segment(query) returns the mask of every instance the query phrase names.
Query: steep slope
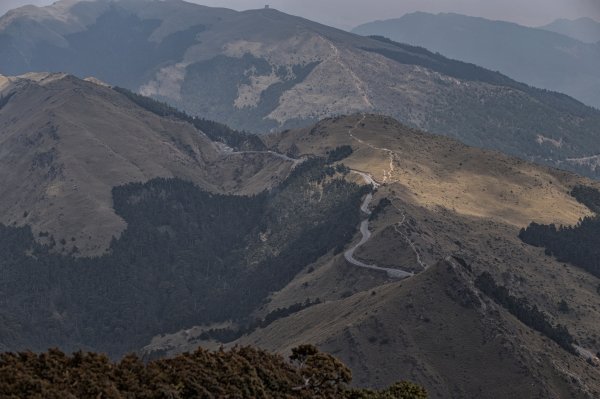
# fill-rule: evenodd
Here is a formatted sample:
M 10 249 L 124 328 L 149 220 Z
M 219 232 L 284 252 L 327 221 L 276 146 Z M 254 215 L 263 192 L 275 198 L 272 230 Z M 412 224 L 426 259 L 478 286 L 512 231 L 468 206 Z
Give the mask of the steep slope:
M 600 73 L 597 67 L 600 63 L 600 49 L 595 44 L 585 43 L 545 28 L 536 29 L 501 21 L 495 21 L 455 14 L 431 14 L 419 12 L 406 15 L 400 18 L 373 22 L 356 27 L 353 32 L 364 35 L 381 35 L 396 41 L 424 47 L 452 58 L 476 64 L 504 74 L 516 80 L 538 87 L 565 93 L 589 105 L 600 109 Z
M 0 303 L 0 350 L 44 350 L 54 346 L 70 351 L 89 347 L 116 357 L 140 347 L 154 335 L 199 324 L 246 319 L 271 293 L 286 285 L 303 267 L 329 252 L 339 249 L 351 238 L 360 219 L 359 205 L 369 189 L 344 178 L 349 173 L 343 168 L 334 168 L 326 158 L 295 159 L 266 149 L 260 139 L 209 121 L 190 117 L 170 107 L 116 88 L 66 75 L 45 73 L 0 79 L 0 185 Z
M 254 314 L 267 321 L 235 340 L 223 340 L 231 345 L 251 343 L 286 353 L 300 342 L 311 342 L 349 363 L 358 384 L 382 386 L 402 377 L 420 382 L 435 397 L 481 397 L 592 398 L 600 393 L 596 353 L 599 344 L 600 300 L 596 289 L 600 280 L 589 273 L 545 255 L 543 249 L 526 245 L 518 238 L 519 230 L 534 220 L 543 223 L 572 224 L 592 212 L 569 194 L 575 185 L 599 186 L 595 182 L 561 171 L 538 166 L 491 151 L 470 148 L 451 139 L 426 134 L 403 126 L 391 119 L 372 115 L 357 115 L 326 120 L 312 127 L 266 136 L 267 145 L 280 152 L 325 155 L 342 146 L 352 146 L 352 153 L 341 162 L 356 172 L 349 175 L 362 182 L 361 172 L 370 175 L 379 185 L 370 204 L 373 215 L 369 224 L 371 237 L 354 255 L 367 264 L 417 271 L 415 276 L 399 281 L 382 272 L 354 266 L 346 261 L 342 253 L 329 253 L 307 267 Z M 157 337 L 144 349 L 144 353 L 175 353 L 201 345 L 219 347 L 218 336 L 207 333 L 209 326 L 200 326 L 174 334 Z M 506 288 L 518 306 L 510 306 L 484 288 L 481 277 L 487 271 L 498 285 Z M 577 343 L 562 346 L 547 326 L 559 331 L 562 324 Z M 526 319 L 522 314 L 534 314 L 534 306 L 543 311 L 542 321 Z M 561 311 L 560 300 L 568 302 L 568 312 Z M 309 302 L 313 305 L 303 309 L 291 305 Z
M 112 210 L 112 187 L 133 182 L 144 182 L 157 177 L 177 177 L 192 181 L 201 187 L 216 192 L 259 192 L 274 183 L 270 178 L 288 173 L 293 163 L 268 154 L 236 154 L 226 150 L 223 144 L 212 141 L 203 133 L 190 124 L 176 119 L 162 118 L 140 107 L 121 94 L 108 87 L 88 82 L 63 74 L 31 74 L 15 78 L 0 77 L 0 133 L 0 182 L 4 188 L 0 194 L 0 223 L 13 226 L 31 225 L 35 234 L 48 233 L 53 236 L 60 250 L 70 250 L 75 244 L 81 254 L 100 254 L 107 249 L 111 239 L 120 235 L 127 223 Z M 249 164 L 242 173 L 235 171 L 245 164 Z
M 91 76 L 166 101 L 191 114 L 227 123 L 235 128 L 261 132 L 309 124 L 326 116 L 366 111 L 390 115 L 411 126 L 458 138 L 468 144 L 500 150 L 524 158 L 596 176 L 600 146 L 596 136 L 600 113 L 566 96 L 528 87 L 497 73 L 436 55 L 423 49 L 355 35 L 269 9 L 241 12 L 200 6 L 177 0 L 63 1 L 46 8 L 27 7 L 12 11 L 0 19 L 0 72 L 13 75 L 36 70 L 65 71 L 84 77 Z M 580 64 L 589 66 L 585 86 L 594 96 L 597 71 L 595 57 L 578 44 L 583 59 Z M 565 48 L 572 49 L 574 41 L 565 37 Z M 545 67 L 556 64 L 554 59 L 541 61 Z M 555 75 L 556 81 L 564 80 L 564 75 Z M 540 30 L 543 35 L 560 36 Z M 534 76 L 543 76 L 539 68 Z
M 559 19 L 549 24 L 539 27 L 542 29 L 561 34 L 586 43 L 596 43 L 600 42 L 600 22 L 588 17 L 583 17 L 575 20 L 563 19 Z
M 512 396 L 534 398 L 561 398 L 592 397 L 598 393 L 597 371 L 583 360 L 565 352 L 542 336 L 526 328 L 514 316 L 474 289 L 468 270 L 464 270 L 455 262 L 444 262 L 433 266 L 410 281 L 389 284 L 342 300 L 319 305 L 274 323 L 265 329 L 237 342 L 241 344 L 251 343 L 287 353 L 295 342 L 315 342 L 321 348 L 344 359 L 352 369 L 359 385 L 383 386 L 388 381 L 400 377 L 418 381 L 426 387 L 433 397 L 458 398 L 470 397 L 499 398 Z

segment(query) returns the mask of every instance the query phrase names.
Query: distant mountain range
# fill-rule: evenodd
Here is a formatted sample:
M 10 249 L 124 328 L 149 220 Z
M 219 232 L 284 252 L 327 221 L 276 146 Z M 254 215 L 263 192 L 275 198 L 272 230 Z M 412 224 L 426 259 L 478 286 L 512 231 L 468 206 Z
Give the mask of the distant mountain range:
M 570 29 L 574 32 L 579 32 L 587 20 L 571 22 L 558 21 L 542 29 L 530 28 L 507 22 L 490 20 L 456 14 L 433 14 L 418 12 L 395 19 L 371 22 L 355 28 L 352 32 L 363 35 L 381 35 L 396 41 L 424 47 L 445 56 L 472 63 L 500 72 L 514 79 L 533 86 L 565 93 L 589 105 L 600 108 L 600 44 L 584 43 L 568 36 L 550 31 L 554 30 L 561 33 Z
M 457 138 L 468 144 L 495 149 L 527 159 L 577 171 L 594 177 L 600 161 L 600 141 L 597 137 L 600 113 L 564 95 L 532 88 L 494 72 L 469 64 L 451 60 L 423 49 L 378 38 L 363 37 L 269 9 L 242 12 L 201 6 L 180 1 L 123 0 L 116 2 L 106 0 L 82 1 L 63 0 L 44 8 L 26 7 L 11 11 L 0 19 L 0 74 L 17 75 L 31 71 L 64 71 L 82 77 L 93 76 L 112 85 L 122 86 L 170 103 L 189 113 L 226 123 L 235 128 L 261 132 L 307 125 L 327 116 L 360 112 L 374 112 L 393 116 L 407 125 Z M 572 62 L 569 56 L 558 62 L 566 69 L 555 70 L 556 57 L 550 56 L 523 69 L 541 77 L 546 69 L 558 81 L 564 81 Z M 452 38 L 452 42 L 468 42 L 475 37 L 482 42 L 474 48 L 500 54 L 501 46 L 488 43 L 486 35 L 470 34 L 465 38 Z M 412 28 L 416 36 L 445 30 L 425 29 L 432 17 L 418 13 Z M 589 46 L 547 31 L 533 30 L 543 37 L 557 37 L 583 51 Z M 581 63 L 590 77 L 599 72 L 586 61 Z M 591 78 L 584 83 L 592 95 L 598 95 Z M 520 42 L 520 35 L 511 35 L 510 40 Z M 487 26 L 487 20 L 475 20 L 480 25 Z M 584 51 L 582 58 L 594 57 Z M 451 20 L 463 17 L 447 16 Z
M 583 17 L 575 20 L 563 19 L 559 19 L 549 24 L 539 27 L 542 29 L 565 35 L 585 43 L 600 43 L 600 22 L 587 17 Z

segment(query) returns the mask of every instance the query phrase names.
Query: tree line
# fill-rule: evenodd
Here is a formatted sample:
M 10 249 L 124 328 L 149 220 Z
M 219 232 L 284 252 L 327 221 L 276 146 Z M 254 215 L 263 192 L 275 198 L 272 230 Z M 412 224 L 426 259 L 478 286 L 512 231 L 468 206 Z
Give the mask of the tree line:
M 248 315 L 266 299 L 271 292 L 281 289 L 304 268 L 328 252 L 345 246 L 352 238 L 360 221 L 359 208 L 362 196 L 371 188 L 348 182 L 321 158 L 305 161 L 281 184 L 270 191 L 253 196 L 222 195 L 206 192 L 189 182 L 177 179 L 155 179 L 145 183 L 134 183 L 113 188 L 112 195 L 115 212 L 127 222 L 127 229 L 113 239 L 106 254 L 96 257 L 78 257 L 66 253 L 60 254 L 51 248 L 54 237 L 43 237 L 45 244 L 36 241 L 29 227 L 0 226 L 0 317 L 4 328 L 0 330 L 0 348 L 43 350 L 53 345 L 67 350 L 91 348 L 117 356 L 146 344 L 156 334 L 176 331 L 196 325 L 232 320 L 241 325 L 249 325 Z M 75 247 L 77 242 L 67 241 Z
M 536 305 L 531 305 L 526 298 L 519 298 L 511 295 L 507 288 L 496 283 L 489 272 L 484 272 L 476 278 L 475 283 L 476 287 L 489 296 L 496 302 L 506 309 L 524 324 L 541 333 L 555 342 L 564 349 L 572 354 L 576 353 L 573 344 L 576 342 L 569 332 L 566 326 L 560 324 L 554 325 L 550 322 L 545 314 L 538 309 Z
M 557 226 L 553 224 L 545 225 L 532 222 L 527 228 L 521 229 L 519 236 L 521 240 L 531 245 L 544 248 L 547 255 L 554 256 L 561 262 L 568 262 L 585 270 L 600 278 L 600 219 L 597 213 L 596 215 L 582 218 L 575 226 Z M 581 186 L 576 186 L 571 193 L 577 200 L 596 213 L 600 210 L 600 192 L 593 187 Z

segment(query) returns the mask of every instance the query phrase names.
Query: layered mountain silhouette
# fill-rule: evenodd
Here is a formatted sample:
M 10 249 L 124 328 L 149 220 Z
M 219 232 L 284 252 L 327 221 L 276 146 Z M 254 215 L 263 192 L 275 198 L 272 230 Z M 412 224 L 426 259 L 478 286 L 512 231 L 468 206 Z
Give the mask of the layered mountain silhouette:
M 374 213 L 368 225 L 371 236 L 353 255 L 367 265 L 413 271 L 416 275 L 399 281 L 383 270 L 373 270 L 348 262 L 343 253 L 327 255 L 307 267 L 282 289 L 272 294 L 269 301 L 253 314 L 263 322 L 248 330 L 238 331 L 236 324 L 200 326 L 157 337 L 142 351 L 148 356 L 192 350 L 196 344 L 216 348 L 224 343 L 230 346 L 252 344 L 286 353 L 299 342 L 312 342 L 338 356 L 352 368 L 355 382 L 367 386 L 384 386 L 395 379 L 406 378 L 425 386 L 433 397 L 546 397 L 585 397 L 600 388 L 596 384 L 594 325 L 600 314 L 585 302 L 599 303 L 596 287 L 599 280 L 582 269 L 561 262 L 540 249 L 525 244 L 518 238 L 519 230 L 531 222 L 570 225 L 591 212 L 568 193 L 578 184 L 598 188 L 596 183 L 564 172 L 545 168 L 489 151 L 468 147 L 456 141 L 410 129 L 389 118 L 368 114 L 325 120 L 309 128 L 267 136 L 265 140 L 278 151 L 324 156 L 333 149 L 350 144 L 354 152 L 340 161 L 353 170 L 370 175 L 379 185 L 368 208 Z M 576 383 L 566 382 L 567 370 L 579 378 Z M 358 243 L 363 234 L 358 232 L 348 249 Z M 569 310 L 558 306 L 563 297 Z M 359 181 L 365 179 L 358 173 L 350 174 Z M 540 334 L 547 322 L 554 326 Z M 535 315 L 537 322 L 523 315 Z M 489 385 L 488 377 L 499 383 Z
M 313 367 L 313 375 L 344 369 L 336 384 L 349 382 L 349 373 L 342 364 L 306 343 L 332 354 L 349 366 L 357 386 L 386 389 L 381 395 L 393 395 L 395 382 L 407 379 L 425 387 L 433 398 L 599 398 L 600 276 L 597 258 L 600 200 L 600 183 L 554 166 L 595 176 L 600 161 L 599 112 L 565 95 L 531 87 L 495 72 L 381 37 L 360 37 L 270 9 L 239 12 L 176 1 L 62 1 L 46 8 L 24 7 L 0 17 L 0 146 L 0 351 L 34 351 L 0 357 L 9 392 L 22 392 L 35 382 L 29 393 L 107 389 L 148 394 L 149 385 L 172 396 L 207 388 L 193 376 L 199 372 L 226 392 L 282 392 L 278 385 L 305 379 L 304 367 Z M 123 361 L 113 364 L 100 355 L 65 355 L 51 347 L 66 351 L 93 350 Z M 300 363 L 298 371 L 280 358 L 292 353 Z M 81 385 L 80 371 L 92 373 L 94 385 Z M 234 384 L 222 376 L 221 369 L 243 377 Z M 278 370 L 290 378 L 270 378 Z M 345 391 L 358 398 L 370 393 Z M 136 351 L 143 361 L 124 354 Z
M 591 43 L 582 42 L 566 33 L 569 28 L 576 31 L 585 20 L 572 22 L 560 21 L 543 28 L 531 28 L 512 23 L 454 14 L 433 14 L 418 12 L 395 19 L 371 22 L 355 28 L 353 32 L 364 35 L 382 35 L 397 41 L 424 47 L 428 49 L 459 60 L 476 64 L 504 74 L 512 78 L 533 86 L 565 93 L 591 106 L 600 108 L 600 74 L 597 67 L 600 63 L 600 47 L 596 43 L 600 37 Z
M 540 27 L 540 28 L 567 36 L 586 43 L 600 43 L 600 22 L 588 17 L 583 17 L 574 20 L 564 19 L 559 19 L 549 24 Z
M 531 160 L 595 175 L 600 144 L 595 140 L 600 113 L 564 95 L 528 87 L 497 73 L 440 56 L 420 48 L 355 35 L 269 9 L 242 12 L 204 7 L 181 1 L 122 0 L 118 1 L 62 1 L 45 8 L 27 7 L 11 11 L 0 20 L 0 72 L 10 76 L 32 71 L 62 71 L 85 77 L 90 76 L 166 101 L 191 114 L 226 123 L 235 128 L 263 132 L 308 124 L 331 115 L 366 111 L 387 114 L 411 126 L 458 138 L 468 144 L 496 149 Z M 531 74 L 542 76 L 557 60 L 543 58 Z M 598 70 L 585 60 L 586 76 L 594 77 Z M 594 80 L 590 79 L 584 86 L 593 94 Z M 499 46 L 489 45 L 489 51 L 498 53 Z M 569 57 L 562 57 L 562 61 L 572 65 Z M 577 42 L 564 38 L 569 46 Z

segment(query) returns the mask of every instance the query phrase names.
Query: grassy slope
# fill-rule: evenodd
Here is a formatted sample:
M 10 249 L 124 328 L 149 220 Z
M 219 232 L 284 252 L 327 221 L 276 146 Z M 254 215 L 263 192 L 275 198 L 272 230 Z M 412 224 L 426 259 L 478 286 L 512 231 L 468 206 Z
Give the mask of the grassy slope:
M 215 192 L 253 194 L 277 184 L 289 173 L 292 163 L 268 154 L 255 153 L 245 154 L 228 153 L 191 124 L 179 119 L 158 116 L 142 108 L 114 90 L 69 76 L 51 76 L 14 80 L 11 99 L 0 111 L 0 125 L 4 126 L 0 134 L 1 158 L 0 180 L 9 189 L 0 194 L 0 222 L 9 225 L 32 225 L 35 233 L 47 230 L 58 240 L 75 238 L 82 254 L 100 254 L 106 250 L 112 237 L 120 235 L 126 224 L 112 210 L 111 187 L 133 182 L 143 182 L 156 177 L 177 177 L 192 181 L 199 186 Z
M 421 275 L 400 283 L 385 284 L 386 276 L 361 270 L 347 265 L 341 256 L 326 256 L 300 274 L 286 287 L 272 296 L 262 313 L 317 297 L 326 302 L 283 319 L 238 341 L 242 343 L 252 342 L 285 352 L 296 342 L 312 342 L 338 355 L 350 364 L 359 383 L 383 384 L 403 376 L 416 379 L 441 397 L 504 397 L 512 394 L 521 397 L 585 397 L 586 392 L 596 395 L 600 390 L 597 371 L 580 358 L 567 353 L 550 341 L 524 325 L 473 288 L 472 279 L 483 271 L 489 271 L 499 283 L 508 287 L 515 296 L 524 296 L 547 313 L 553 322 L 566 324 L 581 346 L 595 352 L 600 332 L 600 298 L 595 290 L 600 280 L 576 268 L 566 266 L 543 254 L 543 250 L 525 245 L 517 237 L 519 229 L 533 220 L 570 224 L 590 212 L 568 194 L 573 185 L 595 183 L 568 173 L 537 166 L 494 152 L 469 148 L 453 140 L 411 130 L 390 119 L 374 116 L 353 116 L 323 121 L 314 127 L 266 137 L 267 144 L 284 152 L 294 145 L 300 154 L 323 154 L 340 145 L 351 144 L 355 152 L 343 162 L 352 168 L 372 173 L 379 182 L 387 182 L 377 191 L 373 203 L 386 196 L 394 204 L 370 225 L 374 236 L 357 255 L 375 263 L 400 266 L 415 256 L 401 258 L 393 247 L 406 249 L 406 236 L 410 239 L 429 269 Z M 472 266 L 473 273 L 438 262 L 452 254 L 462 257 Z M 479 296 L 482 305 L 470 307 L 462 304 L 471 294 Z M 559 312 L 557 304 L 564 298 L 572 310 L 569 314 Z M 391 148 L 395 152 L 391 175 L 389 152 L 367 146 Z M 394 232 L 394 225 L 405 220 L 400 229 L 404 237 Z M 362 143 L 349 138 L 348 130 L 356 126 L 353 133 Z M 489 380 L 506 382 L 489 386 Z

